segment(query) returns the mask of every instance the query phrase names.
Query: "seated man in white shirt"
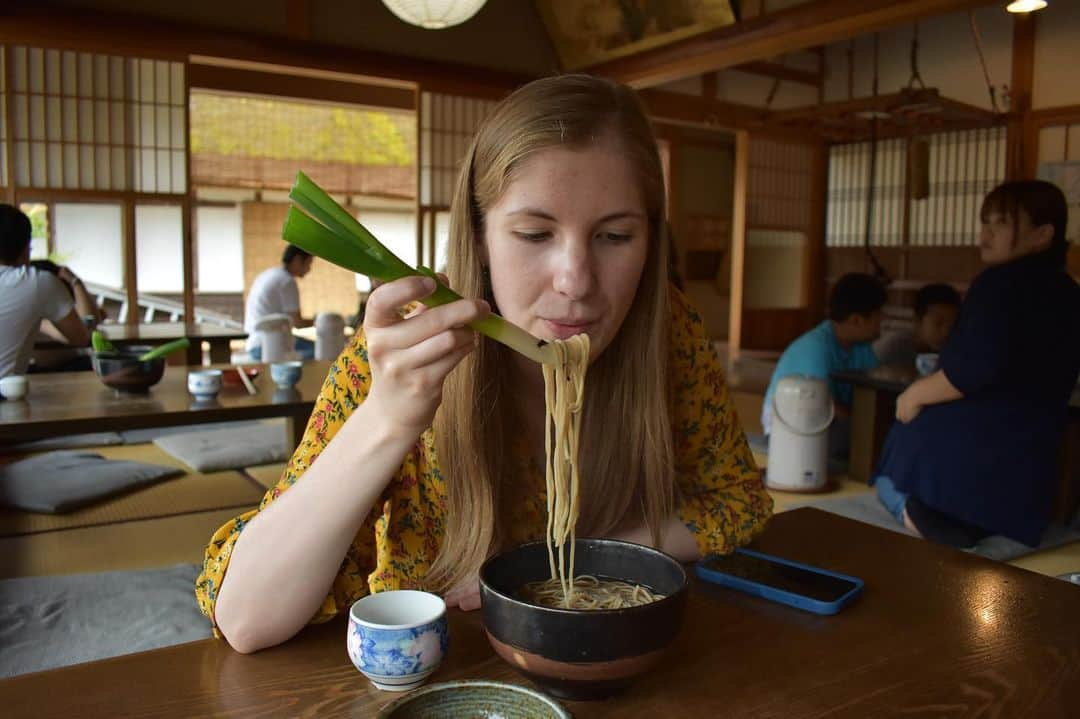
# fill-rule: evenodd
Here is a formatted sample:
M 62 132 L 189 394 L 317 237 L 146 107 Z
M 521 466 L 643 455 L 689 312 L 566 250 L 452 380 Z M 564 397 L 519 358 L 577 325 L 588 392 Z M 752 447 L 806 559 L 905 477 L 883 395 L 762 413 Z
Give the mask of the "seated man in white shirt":
M 73 346 L 87 346 L 90 342 L 90 333 L 76 310 L 75 299 L 57 276 L 29 266 L 31 230 L 30 220 L 23 212 L 9 204 L 0 204 L 0 377 L 26 374 L 34 344 L 42 319 L 51 322 L 65 340 Z M 82 284 L 72 275 L 73 283 Z
M 296 246 L 288 245 L 282 254 L 282 264 L 266 270 L 257 276 L 249 291 L 245 308 L 244 330 L 248 333 L 247 350 L 255 360 L 262 360 L 261 340 L 255 328 L 260 319 L 273 314 L 283 314 L 290 317 L 293 329 L 312 326 L 312 319 L 301 317 L 297 279 L 305 276 L 311 269 L 313 256 Z M 302 358 L 311 359 L 314 355 L 314 343 L 300 338 L 296 340 L 295 348 Z

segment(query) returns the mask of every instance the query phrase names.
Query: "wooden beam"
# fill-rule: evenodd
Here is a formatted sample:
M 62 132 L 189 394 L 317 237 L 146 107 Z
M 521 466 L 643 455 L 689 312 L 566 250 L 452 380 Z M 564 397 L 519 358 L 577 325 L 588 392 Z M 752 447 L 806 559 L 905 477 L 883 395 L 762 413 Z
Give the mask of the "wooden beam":
M 821 87 L 823 83 L 822 73 L 786 66 L 779 63 L 762 61 L 754 61 L 734 66 L 731 69 L 767 77 L 774 79 L 803 84 L 815 87 Z
M 136 248 L 136 234 L 135 203 L 134 199 L 125 199 L 121 205 L 122 213 L 122 233 L 124 260 L 124 278 L 127 306 L 126 324 L 131 325 L 138 324 L 141 320 L 138 302 L 138 290 Z
M 707 126 L 719 129 L 733 130 L 745 128 L 754 130 L 756 134 L 812 143 L 816 138 L 808 137 L 805 130 L 790 129 L 765 123 L 768 112 L 761 108 L 716 100 L 711 100 L 703 97 L 654 89 L 646 89 L 637 91 L 649 115 L 654 121 Z
M 659 48 L 592 66 L 588 72 L 608 77 L 640 88 L 675 81 L 686 77 L 785 54 L 912 22 L 924 18 L 991 4 L 991 0 L 817 0 L 793 8 L 752 18 Z
M 1037 132 L 1031 118 L 1031 99 L 1034 75 L 1034 51 L 1036 24 L 1036 15 L 1031 13 L 1013 15 L 1013 31 L 1011 81 L 1010 87 L 1012 119 L 1007 126 L 1006 143 L 1006 179 L 1016 179 L 1035 176 L 1037 157 L 1035 146 L 1037 142 Z
M 6 165 L 6 203 L 15 205 L 16 167 L 14 159 L 14 142 L 15 114 L 14 103 L 10 96 L 15 85 L 13 62 L 13 47 L 9 44 L 0 48 L 4 55 L 5 87 L 5 94 L 6 130 L 4 142 L 4 146 Z
M 205 89 L 222 91 L 243 92 L 291 98 L 297 98 L 407 110 L 414 110 L 415 92 L 410 88 L 336 80 L 196 63 L 189 64 L 189 86 L 194 89 Z
M 814 151 L 812 168 L 810 225 L 807 234 L 807 248 L 804 257 L 804 284 L 805 292 L 803 303 L 809 313 L 811 321 L 815 323 L 825 315 L 826 290 L 825 285 L 826 263 L 826 224 L 828 181 L 828 146 L 820 141 Z
M 1050 125 L 1069 124 L 1080 124 L 1080 105 L 1071 105 L 1046 108 L 1031 111 L 1031 116 L 1032 122 L 1040 128 Z
M 83 10 L 67 7 L 61 10 L 18 2 L 0 5 L 0 43 L 25 45 L 181 61 L 193 56 L 204 56 L 345 73 L 408 83 L 424 83 L 425 90 L 498 100 L 517 87 L 531 80 L 532 76 L 453 63 L 432 61 L 357 49 L 352 47 L 311 43 L 290 38 L 249 33 L 125 14 Z
M 749 132 L 740 129 L 736 134 L 733 210 L 731 229 L 732 234 L 731 247 L 731 266 L 729 312 L 728 361 L 732 362 L 738 359 L 741 351 L 744 284 L 747 205 L 749 174 L 749 161 L 750 139 Z

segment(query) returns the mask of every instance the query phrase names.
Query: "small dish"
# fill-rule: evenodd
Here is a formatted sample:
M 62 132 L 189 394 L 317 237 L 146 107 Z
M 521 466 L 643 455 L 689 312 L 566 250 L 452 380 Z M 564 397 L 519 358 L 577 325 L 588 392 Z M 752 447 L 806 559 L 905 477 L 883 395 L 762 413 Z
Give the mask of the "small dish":
M 240 387 L 244 386 L 237 369 L 230 369 L 222 373 L 223 386 L 235 386 Z M 256 366 L 247 366 L 242 369 L 250 380 L 257 378 L 260 373 L 260 369 Z
M 297 384 L 302 374 L 303 364 L 301 361 L 288 361 L 284 362 L 275 362 L 270 365 L 270 371 L 272 380 L 279 388 L 286 389 L 290 388 Z
M 16 400 L 21 399 L 26 395 L 28 388 L 28 382 L 27 377 L 20 375 L 11 375 L 0 378 L 0 396 L 10 400 Z
M 377 715 L 377 719 L 472 719 L 476 717 L 498 717 L 540 719 L 571 719 L 570 713 L 556 702 L 541 693 L 523 686 L 499 682 L 476 680 L 438 683 L 417 690 L 385 706 Z

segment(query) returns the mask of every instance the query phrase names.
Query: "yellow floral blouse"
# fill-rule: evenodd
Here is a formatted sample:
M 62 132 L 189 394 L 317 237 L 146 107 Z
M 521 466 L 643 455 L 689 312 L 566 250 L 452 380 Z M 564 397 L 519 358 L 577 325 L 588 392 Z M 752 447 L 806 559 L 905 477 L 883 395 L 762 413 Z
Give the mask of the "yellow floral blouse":
M 676 442 L 676 474 L 683 501 L 678 514 L 693 534 L 702 553 L 726 553 L 756 537 L 772 513 L 772 500 L 765 490 L 734 409 L 717 356 L 706 335 L 701 317 L 681 294 L 672 289 L 671 372 L 675 373 L 673 426 Z M 433 432 L 429 429 L 421 435 L 365 521 L 347 552 L 326 599 L 311 621 L 324 622 L 368 593 L 391 589 L 419 587 L 439 548 L 445 529 L 446 493 L 435 455 Z M 371 380 L 363 334 L 359 333 L 330 368 L 301 442 L 276 486 L 267 492 L 258 509 L 244 513 L 217 530 L 206 549 L 204 567 L 195 585 L 200 608 L 213 622 L 215 601 L 237 538 L 249 521 L 301 478 L 367 393 Z M 546 522 L 545 479 L 524 451 L 519 451 L 521 496 L 505 505 L 517 508 L 507 525 L 514 530 L 513 543 L 543 539 Z

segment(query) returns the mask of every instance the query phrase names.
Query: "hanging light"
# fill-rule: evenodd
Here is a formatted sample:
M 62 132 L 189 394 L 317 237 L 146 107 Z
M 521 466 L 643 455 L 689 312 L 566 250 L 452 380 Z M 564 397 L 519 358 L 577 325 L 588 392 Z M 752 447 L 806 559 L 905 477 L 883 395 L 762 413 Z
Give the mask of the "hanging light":
M 1006 6 L 1006 10 L 1011 13 L 1028 13 L 1042 9 L 1047 7 L 1047 0 L 1014 0 Z
M 486 0 L 382 0 L 383 4 L 400 19 L 408 23 L 428 29 L 441 29 L 460 24 L 471 18 L 485 4 Z

